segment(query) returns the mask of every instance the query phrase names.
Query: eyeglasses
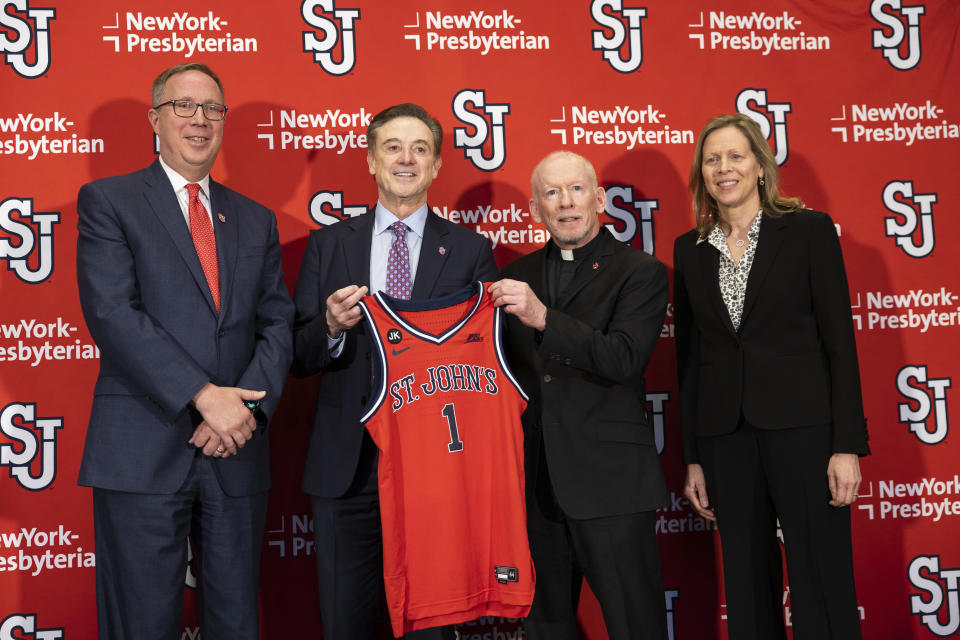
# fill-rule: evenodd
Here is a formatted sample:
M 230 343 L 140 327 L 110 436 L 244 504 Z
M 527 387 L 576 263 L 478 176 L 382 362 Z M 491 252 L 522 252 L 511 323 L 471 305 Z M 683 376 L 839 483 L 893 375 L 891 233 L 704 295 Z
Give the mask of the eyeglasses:
M 168 104 L 172 105 L 173 111 L 176 116 L 187 118 L 193 117 L 199 107 L 203 108 L 204 117 L 209 120 L 216 121 L 224 120 L 227 109 L 227 106 L 217 103 L 200 103 L 189 100 L 179 100 L 175 99 L 152 106 L 155 110 Z

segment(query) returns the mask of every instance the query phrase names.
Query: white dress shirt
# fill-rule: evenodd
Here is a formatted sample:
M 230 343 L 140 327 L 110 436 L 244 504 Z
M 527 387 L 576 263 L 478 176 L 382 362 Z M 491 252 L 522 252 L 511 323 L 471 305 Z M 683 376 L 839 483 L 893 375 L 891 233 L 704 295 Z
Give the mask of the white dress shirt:
M 165 163 L 160 155 L 158 156 L 161 166 L 171 182 L 180 205 L 181 211 L 188 228 L 189 228 L 189 194 L 185 186 L 191 183 Z M 209 173 L 196 183 L 200 185 L 199 198 L 206 210 L 212 226 L 213 222 L 212 211 L 209 195 Z
M 387 263 L 390 248 L 396 236 L 390 226 L 400 220 L 378 201 L 374 214 L 374 223 L 371 244 L 369 282 L 369 292 L 385 291 Z M 401 221 L 409 228 L 405 237 L 409 256 L 411 291 L 414 283 L 425 226 L 429 212 L 428 208 L 425 204 Z M 327 337 L 331 357 L 335 358 L 339 356 L 343 347 L 343 332 L 336 338 Z

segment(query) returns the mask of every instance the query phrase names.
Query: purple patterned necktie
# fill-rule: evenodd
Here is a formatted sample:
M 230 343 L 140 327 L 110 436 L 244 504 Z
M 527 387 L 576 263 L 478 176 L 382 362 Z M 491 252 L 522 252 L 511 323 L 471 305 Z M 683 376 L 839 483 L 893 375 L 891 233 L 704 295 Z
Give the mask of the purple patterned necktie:
M 412 287 L 408 249 L 405 239 L 408 228 L 403 222 L 398 221 L 389 226 L 394 231 L 395 237 L 388 254 L 386 279 L 386 294 L 394 298 L 410 300 Z

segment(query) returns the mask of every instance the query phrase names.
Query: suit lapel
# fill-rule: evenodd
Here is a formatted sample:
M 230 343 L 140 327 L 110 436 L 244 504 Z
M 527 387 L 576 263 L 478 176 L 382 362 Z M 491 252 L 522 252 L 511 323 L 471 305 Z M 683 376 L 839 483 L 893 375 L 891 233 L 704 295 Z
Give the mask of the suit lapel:
M 341 242 L 341 247 L 347 267 L 349 282 L 355 283 L 359 286 L 370 286 L 370 255 L 375 215 L 372 208 L 368 213 L 362 215 L 356 224 L 350 225 L 350 233 L 345 234 Z
M 144 195 L 154 214 L 166 230 L 201 292 L 207 301 L 212 311 L 216 313 L 212 297 L 190 233 L 175 193 L 159 162 L 155 161 L 148 169 L 146 176 Z
M 585 287 L 596 277 L 605 270 L 610 262 L 609 258 L 614 252 L 618 241 L 607 231 L 605 227 L 601 227 L 599 245 L 594 255 L 588 263 L 581 264 L 569 286 L 565 297 L 557 302 L 557 308 L 562 309 L 566 308 L 581 290 Z
M 694 246 L 694 252 L 697 258 L 702 282 L 706 289 L 711 305 L 723 324 L 733 334 L 737 333 L 730 318 L 729 312 L 722 298 L 719 282 L 719 266 L 720 252 L 708 242 L 708 240 Z
M 537 252 L 538 257 L 535 264 L 535 270 L 531 273 L 525 276 L 525 279 L 537 297 L 546 304 L 548 300 L 548 293 L 546 283 L 546 275 L 547 263 L 546 259 L 547 253 L 547 244 Z M 551 239 L 546 242 L 551 242 Z
M 741 328 L 745 325 L 751 309 L 759 295 L 764 280 L 773 264 L 786 235 L 785 231 L 788 223 L 785 216 L 775 219 L 765 216 L 761 222 L 758 242 L 754 259 L 747 282 L 743 311 L 740 324 Z
M 210 180 L 211 195 L 210 200 L 212 211 L 212 223 L 214 228 L 217 248 L 220 286 L 220 300 L 221 304 L 220 317 L 224 316 L 231 297 L 233 283 L 235 279 L 235 271 L 237 260 L 240 221 L 239 210 L 234 206 L 227 190 L 221 185 Z
M 428 204 L 428 212 L 419 254 L 417 270 L 415 275 L 412 295 L 412 299 L 425 299 L 430 298 L 436 282 L 447 259 L 451 253 L 452 249 L 446 239 L 448 231 L 441 219 L 432 212 Z

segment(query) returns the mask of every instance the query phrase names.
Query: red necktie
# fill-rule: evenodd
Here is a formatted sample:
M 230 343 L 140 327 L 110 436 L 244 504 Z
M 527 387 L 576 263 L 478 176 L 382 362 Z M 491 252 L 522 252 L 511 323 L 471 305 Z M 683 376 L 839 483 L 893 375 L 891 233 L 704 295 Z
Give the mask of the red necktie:
M 186 184 L 189 196 L 189 225 L 194 244 L 218 313 L 220 309 L 220 297 L 219 274 L 216 244 L 214 232 L 208 213 L 199 198 L 200 185 L 195 183 Z

